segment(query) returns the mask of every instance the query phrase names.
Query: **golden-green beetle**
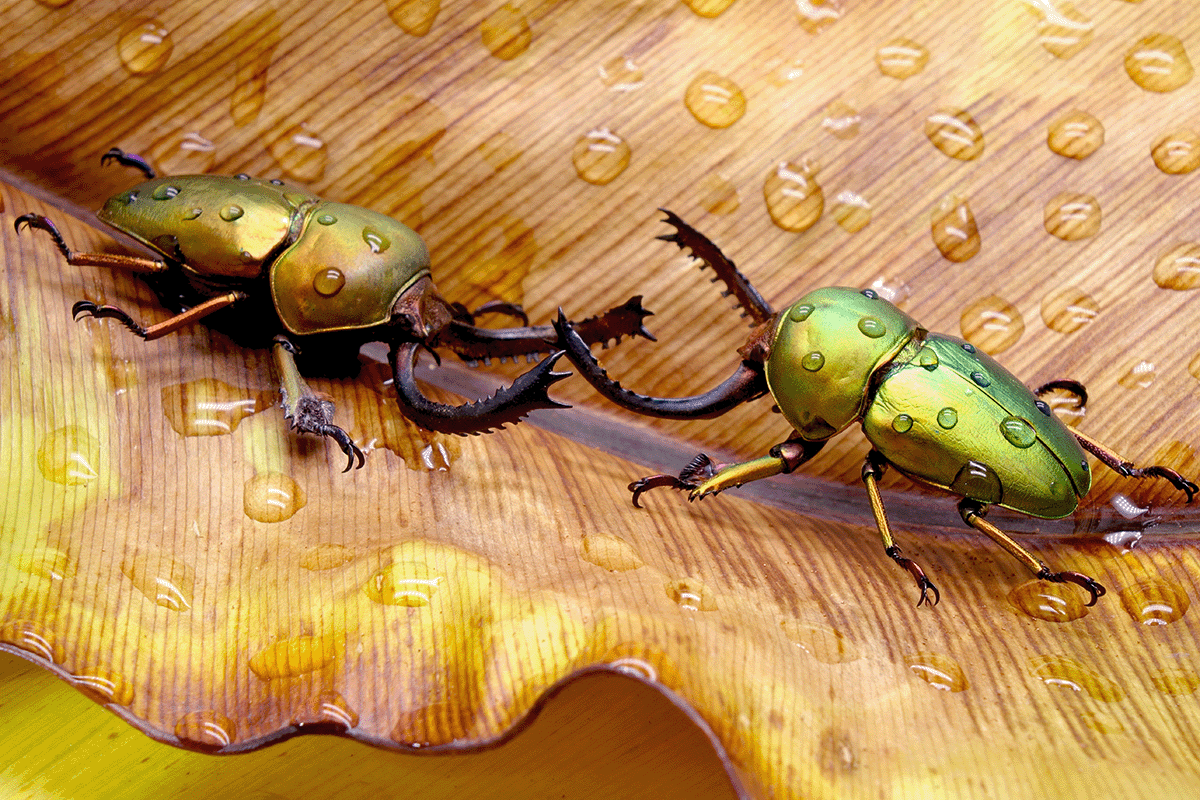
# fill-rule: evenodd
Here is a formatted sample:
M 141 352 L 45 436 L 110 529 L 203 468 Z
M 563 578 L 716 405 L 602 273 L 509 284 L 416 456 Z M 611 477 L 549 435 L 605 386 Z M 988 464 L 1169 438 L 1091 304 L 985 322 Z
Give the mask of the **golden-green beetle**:
M 889 464 L 918 482 L 960 495 L 959 512 L 966 523 L 988 535 L 1042 580 L 1076 583 L 1090 593 L 1089 606 L 1106 592 L 1099 581 L 1077 572 L 1055 572 L 983 517 L 992 504 L 1041 518 L 1056 519 L 1071 514 L 1092 486 L 1085 450 L 1125 477 L 1164 477 L 1191 500 L 1199 487 L 1163 465 L 1138 468 L 1098 442 L 1065 426 L 1039 396 L 1052 389 L 1067 389 L 1086 402 L 1085 388 L 1073 380 L 1054 381 L 1032 391 L 1001 365 L 966 341 L 926 331 L 912 318 L 873 291 L 836 287 L 818 288 L 777 314 L 714 244 L 670 212 L 664 213 L 677 232 L 660 238 L 687 248 L 723 281 L 756 328 L 739 352 L 744 359 L 732 377 L 708 393 L 686 398 L 658 398 L 635 394 L 609 378 L 562 312 L 556 323 L 560 345 L 587 380 L 604 396 L 633 411 L 666 418 L 713 417 L 742 402 L 770 393 L 795 433 L 763 457 L 735 465 L 717 465 L 701 453 L 678 474 L 646 477 L 629 484 L 635 506 L 643 491 L 664 486 L 688 491 L 692 500 L 776 474 L 791 472 L 818 452 L 829 439 L 858 420 L 872 446 L 861 474 L 887 555 L 909 571 L 921 589 L 918 605 L 941 597 L 922 569 L 895 546 L 877 483 Z
M 48 232 L 69 264 L 126 269 L 143 275 L 176 316 L 145 328 L 119 308 L 84 300 L 74 304 L 73 315 L 115 319 L 145 340 L 155 339 L 203 318 L 248 346 L 271 346 L 280 375 L 284 413 L 298 431 L 331 437 L 349 457 L 348 469 L 365 458 L 346 431 L 333 424 L 334 405 L 309 388 L 301 373 L 346 374 L 356 370 L 358 347 L 369 341 L 387 341 L 398 400 L 405 415 L 420 426 L 450 434 L 484 433 L 518 421 L 534 409 L 562 407 L 548 397 L 548 387 L 570 374 L 552 371 L 560 352 L 552 353 L 509 387 L 482 401 L 455 406 L 435 402 L 423 394 L 413 372 L 420 350 L 444 346 L 470 361 L 548 353 L 556 332 L 549 326 L 531 326 L 520 307 L 502 302 L 489 303 L 472 312 L 439 296 L 432 282 L 428 249 L 417 233 L 394 219 L 362 207 L 329 201 L 281 181 L 207 175 L 157 177 L 145 160 L 114 148 L 101 158 L 141 170 L 148 180 L 107 200 L 97 218 L 147 246 L 158 258 L 127 255 L 73 253 L 49 218 L 25 213 L 14 223 Z M 641 323 L 647 314 L 637 296 L 624 305 L 579 324 L 585 340 L 601 343 L 627 335 L 647 335 Z M 525 326 L 499 329 L 475 327 L 475 316 L 493 311 L 519 317 Z

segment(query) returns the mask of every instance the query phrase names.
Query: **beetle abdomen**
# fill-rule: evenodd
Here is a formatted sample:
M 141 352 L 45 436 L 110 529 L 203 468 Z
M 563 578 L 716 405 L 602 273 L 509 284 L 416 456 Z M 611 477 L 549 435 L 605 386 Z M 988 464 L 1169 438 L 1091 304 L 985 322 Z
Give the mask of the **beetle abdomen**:
M 304 209 L 319 200 L 315 195 L 281 183 L 240 177 L 197 175 L 159 178 L 141 184 L 108 200 L 98 214 L 99 220 L 130 235 L 201 278 L 252 279 L 261 275 L 266 261 L 296 233 Z
M 1073 512 L 1090 487 L 1090 473 L 1083 450 L 1065 425 L 1012 374 L 991 358 L 960 339 L 931 333 L 907 363 L 894 363 L 879 384 L 862 420 L 867 439 L 899 470 L 913 478 L 984 503 L 995 504 L 1038 517 L 1060 518 Z
M 781 314 L 765 367 L 767 382 L 781 413 L 804 439 L 815 441 L 830 438 L 860 416 L 866 402 L 868 385 L 875 369 L 897 355 L 919 328 L 917 322 L 871 290 L 830 287 L 812 291 Z
M 352 205 L 322 201 L 309 211 L 298 239 L 274 261 L 270 269 L 271 292 L 280 317 L 291 334 L 307 334 L 372 327 L 389 321 L 394 303 L 402 293 L 429 272 L 430 262 L 427 246 L 415 231 L 383 214 Z

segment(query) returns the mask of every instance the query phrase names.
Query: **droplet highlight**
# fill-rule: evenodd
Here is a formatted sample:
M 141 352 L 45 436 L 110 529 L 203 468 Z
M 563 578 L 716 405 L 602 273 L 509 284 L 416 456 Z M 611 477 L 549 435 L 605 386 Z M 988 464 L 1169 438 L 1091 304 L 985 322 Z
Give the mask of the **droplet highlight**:
M 1042 301 L 1040 307 L 1041 316 L 1047 327 L 1060 333 L 1069 334 L 1079 330 L 1092 322 L 1099 312 L 1098 303 L 1089 295 L 1076 287 L 1067 286 L 1050 293 Z
M 1100 121 L 1090 113 L 1075 109 L 1053 121 L 1048 128 L 1047 141 L 1048 147 L 1054 152 L 1062 156 L 1078 160 L 1084 159 L 1096 152 L 1104 143 L 1105 131 Z
M 609 60 L 598 66 L 598 74 L 603 85 L 611 91 L 616 92 L 628 92 L 633 91 L 641 87 L 645 81 L 643 70 L 629 56 L 619 56 Z
M 1096 235 L 1101 228 L 1102 216 L 1098 201 L 1090 195 L 1068 192 L 1058 194 L 1045 204 L 1044 211 L 1044 226 L 1046 231 L 1052 235 L 1065 241 L 1076 241 Z
M 215 711 L 196 711 L 187 714 L 178 720 L 174 729 L 176 737 L 194 747 L 202 749 L 220 749 L 226 747 L 236 740 L 236 725 L 227 717 Z
M 1048 0 L 1043 8 L 1037 11 L 1043 16 L 1038 28 L 1038 40 L 1042 47 L 1057 58 L 1068 59 L 1080 52 L 1091 40 L 1094 27 L 1093 21 L 1068 2 L 1056 4 Z
M 1137 390 L 1143 390 L 1149 388 L 1155 381 L 1157 377 L 1157 371 L 1154 363 L 1143 358 L 1132 362 L 1118 379 L 1118 384 L 1126 389 Z
M 852 645 L 840 631 L 828 625 L 801 622 L 795 619 L 781 620 L 781 628 L 786 638 L 817 661 L 826 664 L 838 664 L 851 662 L 861 657 L 861 653 Z
M 124 67 L 133 75 L 143 75 L 158 72 L 168 62 L 173 50 L 173 42 L 170 31 L 158 20 L 150 18 L 138 18 L 128 22 L 123 26 L 119 35 L 117 47 L 119 57 Z
M 811 166 L 781 163 L 767 178 L 764 184 L 764 197 L 771 219 L 778 227 L 791 232 L 803 232 L 817 222 L 824 210 L 824 196 L 821 188 L 814 178 Z
M 335 267 L 328 267 L 317 272 L 313 279 L 312 285 L 315 292 L 324 297 L 331 297 L 339 293 L 346 283 L 345 275 Z
M 872 205 L 860 194 L 847 190 L 843 190 L 836 195 L 834 204 L 831 210 L 831 215 L 837 224 L 849 233 L 857 233 L 869 224 L 873 215 Z
M 801 364 L 804 369 L 811 372 L 817 372 L 825 365 L 825 358 L 823 354 L 817 351 L 813 351 L 806 354 L 801 360 Z
M 444 580 L 443 576 L 434 573 L 424 564 L 413 562 L 398 562 L 386 566 L 374 573 L 363 587 L 367 596 L 374 602 L 391 606 L 420 607 L 428 606 Z
M 0 625 L 0 640 L 24 650 L 52 663 L 61 664 L 65 658 L 65 652 L 44 624 L 32 620 L 14 619 Z
M 1156 140 L 1151 149 L 1152 158 L 1157 168 L 1164 173 L 1174 175 L 1190 173 L 1200 166 L 1200 134 L 1190 128 L 1181 128 L 1171 132 Z
M 740 87 L 730 79 L 711 71 L 701 71 L 693 79 L 686 89 L 684 99 L 685 105 L 698 122 L 712 128 L 727 128 L 744 115 L 746 107 L 746 98 Z
M 1189 82 L 1193 76 L 1193 68 L 1182 43 L 1178 38 L 1166 34 L 1156 33 L 1138 40 L 1127 52 L 1124 61 L 1126 72 L 1137 85 L 1149 91 L 1163 93 L 1174 91 Z
M 930 217 L 932 238 L 942 256 L 948 260 L 959 263 L 969 260 L 979 252 L 981 245 L 981 238 L 974 218 L 967 201 L 954 194 L 948 194 L 941 199 L 931 212 Z
M 1030 663 L 1033 674 L 1048 686 L 1059 687 L 1088 695 L 1093 699 L 1103 702 L 1117 702 L 1125 699 L 1125 692 L 1119 685 L 1072 660 L 1064 657 L 1050 656 L 1043 656 L 1032 659 Z
M 195 572 L 190 566 L 160 551 L 139 551 L 122 562 L 121 571 L 139 592 L 154 604 L 175 612 L 185 612 L 192 609 L 195 583 Z
M 572 154 L 572 159 L 577 175 L 582 179 L 595 185 L 604 185 L 609 183 L 622 173 L 628 165 L 631 157 L 631 149 L 623 139 L 606 128 L 600 128 L 591 131 L 576 141 Z
M 391 244 L 391 240 L 376 229 L 371 227 L 364 227 L 362 231 L 361 238 L 368 246 L 372 253 L 377 254 L 383 253 L 389 249 Z
M 120 674 L 106 667 L 98 665 L 86 668 L 70 677 L 71 684 L 101 703 L 128 707 L 134 700 L 134 686 Z
M 990 295 L 974 302 L 963 311 L 960 322 L 963 338 L 988 353 L 994 355 L 1008 349 L 1020 339 L 1025 329 L 1022 316 L 1016 308 L 999 296 Z
M 843 0 L 796 0 L 796 8 L 798 20 L 802 29 L 811 35 L 817 34 L 820 30 L 841 18 L 843 11 Z
M 233 432 L 243 419 L 270 407 L 275 403 L 276 391 L 255 391 L 233 386 L 213 378 L 203 378 L 194 381 L 162 387 L 161 396 L 164 415 L 176 433 L 186 437 L 223 435 Z
M 307 499 L 304 490 L 290 477 L 276 472 L 264 472 L 256 475 L 246 482 L 243 489 L 243 504 L 246 515 L 255 520 L 266 523 L 276 523 L 289 519 L 307 504 Z
M 961 160 L 974 160 L 982 154 L 984 149 L 984 138 L 982 130 L 972 116 L 963 109 L 941 109 L 927 117 L 924 128 L 926 136 L 935 147 L 949 157 Z
M 929 51 L 922 45 L 910 39 L 904 38 L 896 38 L 883 45 L 876 51 L 875 60 L 881 74 L 901 81 L 922 72 L 928 63 Z

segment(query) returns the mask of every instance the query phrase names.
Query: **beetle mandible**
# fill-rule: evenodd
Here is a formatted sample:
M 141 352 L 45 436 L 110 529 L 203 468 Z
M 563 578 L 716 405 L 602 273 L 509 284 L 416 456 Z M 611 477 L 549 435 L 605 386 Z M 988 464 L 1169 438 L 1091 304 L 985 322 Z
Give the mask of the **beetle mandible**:
M 989 506 L 996 505 L 1040 518 L 1055 519 L 1070 515 L 1092 486 L 1085 450 L 1124 477 L 1163 477 L 1192 500 L 1198 485 L 1165 466 L 1136 467 L 1102 444 L 1064 425 L 1039 397 L 1052 389 L 1066 389 L 1086 403 L 1086 389 L 1074 380 L 1052 381 L 1032 391 L 992 358 L 962 339 L 930 332 L 874 291 L 835 287 L 819 288 L 777 314 L 713 242 L 664 209 L 675 232 L 658 238 L 674 243 L 713 270 L 756 327 L 739 352 L 743 360 L 731 378 L 705 394 L 684 398 L 658 398 L 635 394 L 608 377 L 585 341 L 560 312 L 556 324 L 560 345 L 584 377 L 605 397 L 626 408 L 653 416 L 678 419 L 714 417 L 739 404 L 771 393 L 779 411 L 794 429 L 793 435 L 757 460 L 720 466 L 701 453 L 677 475 L 652 475 L 629 484 L 635 507 L 643 492 L 661 486 L 688 491 L 691 501 L 778 473 L 789 473 L 814 456 L 830 438 L 858 420 L 871 446 L 861 475 L 886 554 L 910 573 L 920 589 L 918 604 L 936 604 L 941 595 L 918 564 L 901 554 L 891 531 L 877 484 L 889 465 L 917 482 L 962 496 L 957 508 L 965 523 L 989 536 L 1042 580 L 1075 583 L 1090 593 L 1090 606 L 1106 591 L 1097 580 L 1077 572 L 1056 572 L 984 517 Z
M 493 301 L 472 312 L 439 296 L 431 280 L 429 250 L 416 232 L 392 218 L 362 207 L 329 201 L 281 181 L 207 175 L 157 177 L 147 161 L 114 148 L 101 158 L 140 170 L 148 180 L 107 200 L 97 217 L 151 249 L 158 257 L 73 252 L 48 217 L 25 213 L 14 222 L 19 233 L 24 225 L 48 233 L 69 264 L 124 269 L 144 276 L 165 303 L 181 313 L 145 328 L 118 307 L 83 300 L 73 304 L 73 316 L 116 319 L 144 340 L 153 340 L 204 318 L 260 347 L 270 343 L 279 375 L 285 415 L 297 431 L 331 437 L 348 457 L 347 471 L 366 458 L 345 430 L 333 424 L 334 404 L 308 387 L 296 358 L 303 353 L 306 367 L 336 371 L 355 359 L 360 346 L 371 341 L 387 342 L 398 401 L 405 416 L 423 428 L 460 435 L 486 433 L 517 422 L 534 409 L 564 407 L 548 397 L 548 387 L 570 374 L 552 370 L 562 351 L 552 353 L 491 398 L 452 407 L 425 396 L 415 380 L 415 365 L 421 350 L 444 346 L 469 361 L 546 354 L 556 337 L 552 326 L 530 326 L 520 306 Z M 636 296 L 624 305 L 578 324 L 585 341 L 603 343 L 629 335 L 649 336 L 641 322 L 647 314 Z M 476 327 L 476 315 L 499 312 L 520 318 L 524 326 L 498 329 Z

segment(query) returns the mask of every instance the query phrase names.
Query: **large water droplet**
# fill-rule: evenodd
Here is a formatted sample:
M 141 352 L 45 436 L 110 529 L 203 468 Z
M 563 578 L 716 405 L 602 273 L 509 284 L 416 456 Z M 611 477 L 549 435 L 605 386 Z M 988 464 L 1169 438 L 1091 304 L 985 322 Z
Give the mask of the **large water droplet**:
M 264 472 L 256 475 L 247 481 L 244 486 L 243 502 L 245 514 L 255 520 L 266 523 L 276 523 L 289 519 L 307 504 L 306 493 L 291 477 L 275 472 Z
M 1101 209 L 1096 199 L 1092 195 L 1068 192 L 1063 192 L 1048 201 L 1044 208 L 1044 226 L 1046 231 L 1052 235 L 1065 241 L 1076 241 L 1093 236 L 1100 231 L 1102 219 Z
M 164 414 L 174 430 L 182 436 L 207 436 L 227 434 L 236 429 L 242 419 L 271 407 L 275 401 L 276 393 L 272 391 L 256 391 L 232 386 L 213 378 L 203 378 L 194 381 L 162 387 L 161 397 Z
M 1185 127 L 1173 131 L 1156 140 L 1151 149 L 1152 158 L 1158 169 L 1167 174 L 1187 174 L 1200 167 L 1200 134 L 1190 128 Z
M 298 181 L 307 182 L 318 181 L 323 177 L 327 162 L 327 151 L 325 141 L 317 136 L 315 130 L 305 122 L 289 126 L 268 141 L 267 146 L 270 154 L 286 175 Z
M 385 0 L 390 18 L 403 30 L 410 35 L 423 36 L 429 32 L 440 10 L 440 0 Z
M 48 480 L 68 486 L 89 484 L 99 477 L 95 464 L 99 462 L 101 443 L 82 427 L 70 425 L 53 430 L 42 439 L 37 452 L 38 471 Z
M 960 322 L 963 338 L 988 353 L 994 355 L 1008 349 L 1018 341 L 1023 334 L 1025 328 L 1022 316 L 1015 307 L 999 296 L 990 295 L 974 302 L 963 311 Z
M 479 26 L 484 46 L 496 57 L 503 60 L 512 60 L 525 52 L 529 47 L 532 40 L 532 33 L 527 17 L 521 9 L 511 3 L 506 3 L 487 17 Z
M 105 666 L 96 665 L 79 671 L 71 676 L 70 683 L 103 704 L 129 706 L 134 700 L 134 687 L 124 676 Z
M 1145 389 L 1153 385 L 1157 377 L 1157 371 L 1154 363 L 1144 359 L 1137 359 L 1132 361 L 1116 382 L 1121 386 L 1128 389 Z
M 695 118 L 704 125 L 714 128 L 727 128 L 743 116 L 746 108 L 746 98 L 740 87 L 728 78 L 711 71 L 701 71 L 693 79 L 686 89 L 684 99 L 685 105 Z
M 1189 290 L 1200 287 L 1200 244 L 1192 242 L 1184 242 L 1176 245 L 1161 255 L 1156 262 L 1153 272 L 1153 281 L 1162 288 L 1176 290 Z
M 1074 56 L 1090 42 L 1095 25 L 1090 19 L 1067 1 L 1057 5 L 1051 0 L 1042 0 L 1041 7 L 1034 10 L 1043 17 L 1038 27 L 1038 42 L 1049 52 L 1056 57 L 1064 59 Z
M 1125 54 L 1125 68 L 1132 80 L 1146 90 L 1163 93 L 1178 89 L 1190 81 L 1193 75 L 1193 68 L 1182 43 L 1178 38 L 1166 34 L 1156 33 L 1141 39 Z
M 624 572 L 642 567 L 645 563 L 635 548 L 622 538 L 608 534 L 591 534 L 583 537 L 581 552 L 582 559 L 612 572 Z
M 984 139 L 982 130 L 972 116 L 963 109 L 942 109 L 927 117 L 924 130 L 931 143 L 947 156 L 962 160 L 972 160 L 978 158 L 984 150 Z
M 631 155 L 630 146 L 620 137 L 604 127 L 591 131 L 576 141 L 572 154 L 572 160 L 578 176 L 587 182 L 597 185 L 603 185 L 612 181 L 624 171 L 629 163 Z
M 364 591 L 372 601 L 385 605 L 416 607 L 429 606 L 445 577 L 435 573 L 425 564 L 414 562 L 399 562 L 387 565 L 373 574 L 364 586 Z
M 1144 625 L 1157 626 L 1176 622 L 1184 616 L 1190 606 L 1190 600 L 1184 588 L 1177 584 L 1161 580 L 1148 580 L 1120 590 L 1119 594 L 1122 606 L 1134 621 Z
M 1037 440 L 1037 435 L 1031 424 L 1022 418 L 1013 416 L 1008 416 L 1000 422 L 1000 430 L 1005 439 L 1014 446 L 1020 449 L 1030 448 Z
M 906 38 L 898 38 L 889 41 L 877 50 L 875 59 L 881 74 L 900 80 L 909 78 L 923 71 L 929 59 L 929 52 L 923 45 Z
M 970 460 L 958 472 L 954 480 L 949 487 L 951 491 L 962 496 L 985 503 L 999 503 L 1002 498 L 1002 486 L 999 478 L 991 468 L 982 462 Z
M 146 18 L 132 19 L 122 27 L 117 46 L 119 56 L 122 63 L 129 72 L 136 75 L 150 74 L 158 71 L 167 63 L 173 50 L 173 43 L 170 31 L 156 19 Z
M 1066 286 L 1050 293 L 1041 301 L 1040 312 L 1044 323 L 1051 329 L 1064 334 L 1072 333 L 1092 322 L 1098 313 L 1100 307 L 1092 297 L 1076 287 Z
M 1051 583 L 1039 580 L 1032 580 L 1014 587 L 1008 594 L 1008 600 L 1016 608 L 1032 618 L 1059 623 L 1069 622 L 1084 617 L 1089 611 L 1076 588 L 1067 584 Z
M 822 189 L 813 176 L 811 166 L 781 163 L 767 178 L 764 184 L 764 196 L 768 211 L 774 223 L 785 230 L 793 232 L 801 232 L 811 227 L 820 217 L 824 209 L 824 197 Z
M 1053 656 L 1042 656 L 1031 659 L 1030 665 L 1033 674 L 1048 686 L 1059 687 L 1083 693 L 1096 700 L 1103 702 L 1116 702 L 1125 699 L 1125 692 L 1119 685 L 1068 658 Z
M 932 238 L 944 258 L 954 262 L 964 262 L 980 252 L 981 240 L 976 223 L 967 201 L 954 194 L 946 194 L 931 211 L 930 217 Z
M 827 106 L 825 110 L 825 117 L 822 122 L 822 128 L 838 139 L 851 139 L 859 133 L 862 119 L 858 111 L 844 101 L 837 100 Z
M 904 661 L 912 673 L 936 689 L 953 693 L 961 692 L 967 689 L 969 685 L 961 666 L 952 657 L 931 653 L 917 653 L 904 656 Z
M 10 644 L 52 663 L 61 664 L 65 659 L 65 651 L 57 642 L 47 627 L 40 622 L 22 619 L 14 619 L 0 624 L 0 641 Z
M 1104 142 L 1105 131 L 1100 121 L 1089 113 L 1079 110 L 1073 110 L 1052 122 L 1048 128 L 1047 141 L 1048 147 L 1054 152 L 1065 157 L 1081 160 L 1088 157 L 1101 147 Z

